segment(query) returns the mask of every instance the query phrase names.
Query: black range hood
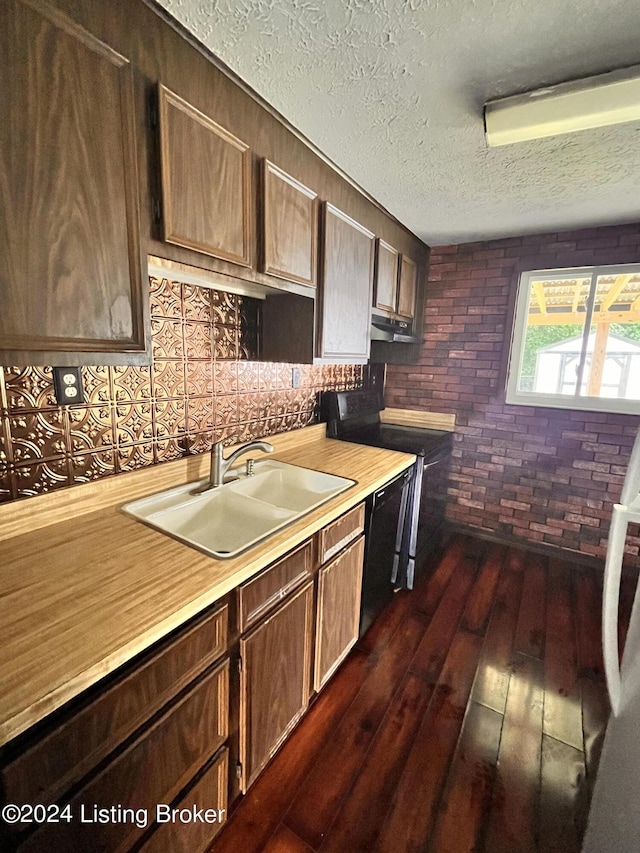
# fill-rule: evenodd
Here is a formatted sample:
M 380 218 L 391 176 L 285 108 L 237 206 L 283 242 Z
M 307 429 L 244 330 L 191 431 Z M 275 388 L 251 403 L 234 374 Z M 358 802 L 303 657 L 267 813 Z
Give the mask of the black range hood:
M 415 344 L 421 341 L 420 337 L 413 335 L 411 324 L 405 321 L 388 318 L 380 315 L 372 314 L 371 336 L 371 340 L 376 341 L 397 342 Z

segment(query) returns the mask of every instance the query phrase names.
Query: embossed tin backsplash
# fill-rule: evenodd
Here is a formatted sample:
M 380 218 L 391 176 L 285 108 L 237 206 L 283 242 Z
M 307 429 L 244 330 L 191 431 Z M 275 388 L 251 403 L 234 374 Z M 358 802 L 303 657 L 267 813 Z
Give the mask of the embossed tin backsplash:
M 209 450 L 213 440 L 231 444 L 305 426 L 316 421 L 316 401 L 319 390 L 375 386 L 381 382 L 381 372 L 375 366 L 345 365 L 301 366 L 301 388 L 292 389 L 292 364 L 258 363 L 259 300 L 159 278 L 150 278 L 153 365 L 149 367 L 82 367 L 86 403 L 80 406 L 56 406 L 50 367 L 0 367 L 0 501 L 12 500 Z

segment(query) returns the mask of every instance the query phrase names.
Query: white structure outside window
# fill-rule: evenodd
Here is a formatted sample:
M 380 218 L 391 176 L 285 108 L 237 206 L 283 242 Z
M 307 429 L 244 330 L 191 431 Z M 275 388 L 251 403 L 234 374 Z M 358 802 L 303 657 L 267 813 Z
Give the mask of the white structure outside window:
M 506 403 L 610 412 L 640 413 L 640 265 L 617 266 L 523 272 L 520 278 L 509 362 Z

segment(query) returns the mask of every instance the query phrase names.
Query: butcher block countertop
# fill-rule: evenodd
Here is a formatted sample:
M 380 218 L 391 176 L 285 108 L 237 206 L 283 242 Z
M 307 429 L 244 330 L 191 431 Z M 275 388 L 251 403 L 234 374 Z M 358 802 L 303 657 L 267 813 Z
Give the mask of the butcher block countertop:
M 356 480 L 358 484 L 241 555 L 227 560 L 216 560 L 124 514 L 119 507 L 130 500 L 207 476 L 209 455 L 191 457 L 131 473 L 0 506 L 0 624 L 3 630 L 0 657 L 0 745 L 4 744 L 238 586 L 355 505 L 414 462 L 415 456 L 325 438 L 325 424 L 269 438 L 276 450 L 272 458 Z

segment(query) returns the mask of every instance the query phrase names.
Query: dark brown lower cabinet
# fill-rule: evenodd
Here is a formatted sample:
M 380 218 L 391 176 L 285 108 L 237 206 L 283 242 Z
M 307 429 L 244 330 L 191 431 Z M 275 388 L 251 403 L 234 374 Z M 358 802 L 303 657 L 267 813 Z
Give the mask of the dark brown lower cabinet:
M 194 620 L 190 625 L 162 643 L 107 687 L 98 690 L 94 698 L 72 713 L 0 769 L 0 784 L 8 802 L 49 804 L 54 802 L 94 768 L 198 676 L 226 653 L 228 640 L 228 606 L 224 605 Z
M 241 677 L 240 682 L 240 738 L 241 790 L 246 791 L 304 713 L 309 702 L 314 617 L 313 610 L 313 583 L 309 582 L 290 597 L 254 629 L 240 640 Z
M 0 850 L 27 853 L 54 851 L 61 853 L 111 853 L 136 849 L 143 843 L 150 849 L 170 853 L 203 849 L 225 819 L 228 794 L 230 661 L 229 656 L 228 600 L 217 604 L 93 687 L 56 714 L 2 749 L 0 756 L 0 805 L 8 803 L 39 805 L 24 821 L 10 825 L 0 823 Z M 207 807 L 219 813 L 216 822 L 176 823 L 174 829 L 158 819 L 158 804 L 167 808 Z
M 21 852 L 38 853 L 47 849 L 59 853 L 77 853 L 81 851 L 127 851 L 154 820 L 158 804 L 170 804 L 209 758 L 226 740 L 228 732 L 228 693 L 229 663 L 227 659 L 200 681 L 159 719 L 70 800 L 72 822 L 46 824 L 19 848 Z M 100 809 L 108 809 L 109 822 L 101 822 Z
M 79 853 L 126 853 L 200 853 L 206 849 L 226 819 L 228 799 L 246 792 L 307 710 L 312 690 L 320 691 L 357 640 L 364 551 L 363 504 L 350 510 L 243 585 L 230 597 L 195 619 L 73 703 L 66 711 L 2 751 L 0 758 L 0 802 L 59 804 L 72 819 L 55 823 L 14 825 L 0 837 L 0 848 L 23 853 Z M 207 810 L 210 819 L 188 818 L 192 811 Z M 166 809 L 177 810 L 177 817 L 166 818 Z M 230 669 L 237 655 L 240 673 Z
M 161 817 L 163 821 L 153 833 L 150 838 L 140 849 L 140 853 L 201 853 L 206 850 L 226 819 L 228 782 L 229 752 L 225 746 L 197 781 L 170 811 L 163 810 Z
M 362 578 L 364 554 L 364 536 L 361 536 L 357 541 L 328 563 L 320 568 L 318 576 L 318 587 L 314 682 L 314 688 L 317 692 L 323 687 L 347 654 L 358 638 Z

